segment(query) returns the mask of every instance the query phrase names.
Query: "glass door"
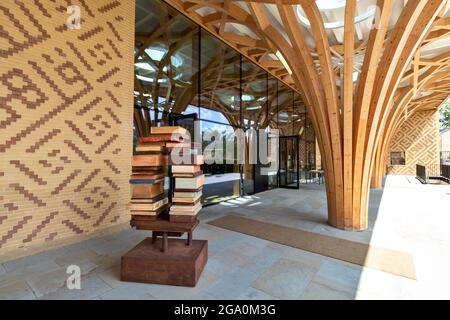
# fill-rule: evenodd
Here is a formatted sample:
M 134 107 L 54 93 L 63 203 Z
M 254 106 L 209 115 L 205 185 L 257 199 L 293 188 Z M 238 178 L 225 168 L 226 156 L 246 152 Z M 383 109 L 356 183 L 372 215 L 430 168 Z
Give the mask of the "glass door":
M 298 136 L 287 136 L 279 138 L 279 173 L 278 171 L 279 186 L 280 188 L 299 189 L 299 166 L 298 151 L 299 141 Z

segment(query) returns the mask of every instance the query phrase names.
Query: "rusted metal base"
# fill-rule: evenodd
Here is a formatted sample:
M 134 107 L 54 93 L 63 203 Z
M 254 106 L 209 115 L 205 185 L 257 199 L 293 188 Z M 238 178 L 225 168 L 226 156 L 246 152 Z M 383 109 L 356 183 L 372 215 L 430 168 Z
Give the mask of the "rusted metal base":
M 170 244 L 166 252 L 162 252 L 161 249 L 163 239 L 158 238 L 153 244 L 152 238 L 146 238 L 134 248 L 122 256 L 121 277 L 122 281 L 183 286 L 194 287 L 196 284 L 206 264 L 208 256 L 207 244 L 207 240 L 192 240 L 191 245 L 187 245 L 185 240 L 179 239 L 169 239 Z

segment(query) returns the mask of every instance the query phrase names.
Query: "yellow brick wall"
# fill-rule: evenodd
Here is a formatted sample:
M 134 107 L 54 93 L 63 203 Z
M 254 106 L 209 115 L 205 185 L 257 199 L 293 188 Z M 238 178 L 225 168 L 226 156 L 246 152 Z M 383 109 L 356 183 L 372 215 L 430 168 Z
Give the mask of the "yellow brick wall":
M 1 0 L 0 6 L 0 255 L 32 246 L 48 247 L 53 243 L 67 239 L 76 240 L 128 221 L 126 204 L 129 199 L 128 180 L 131 168 L 132 138 L 134 18 L 135 7 L 134 0 Z M 70 15 L 66 12 L 68 5 L 78 5 L 81 15 L 81 29 L 69 30 L 65 24 Z
M 315 146 L 316 164 L 316 168 L 317 170 L 321 170 L 322 168 L 321 155 L 319 145 L 317 139 L 315 141 Z
M 399 129 L 394 138 L 390 147 L 390 151 L 395 152 L 405 152 L 406 166 L 390 166 L 390 153 L 387 160 L 388 173 L 393 174 L 397 174 L 416 175 L 416 164 L 431 166 L 440 164 L 440 147 L 439 124 L 439 115 L 437 111 L 426 111 L 413 114 Z

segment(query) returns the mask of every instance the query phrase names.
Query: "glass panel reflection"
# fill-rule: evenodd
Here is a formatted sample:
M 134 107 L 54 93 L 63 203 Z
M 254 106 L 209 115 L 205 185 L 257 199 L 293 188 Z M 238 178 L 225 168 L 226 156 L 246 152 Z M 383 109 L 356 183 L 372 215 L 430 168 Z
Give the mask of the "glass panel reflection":
M 215 123 L 201 120 L 201 131 L 203 147 L 203 152 L 205 159 L 205 163 L 202 167 L 205 177 L 205 184 L 203 188 L 204 200 L 205 204 L 216 203 L 240 196 L 240 171 L 237 154 L 237 142 L 234 137 L 235 128 L 229 125 Z M 216 142 L 213 148 L 211 142 Z
M 207 163 L 202 168 L 206 175 L 204 190 L 206 204 L 215 203 L 235 197 L 278 187 L 279 168 L 271 170 L 268 175 L 260 173 L 271 165 L 250 161 L 250 149 L 253 144 L 258 145 L 258 136 L 252 130 L 263 130 L 270 140 L 272 129 L 279 129 L 281 136 L 298 137 L 298 146 L 290 140 L 286 140 L 281 147 L 288 153 L 284 170 L 291 173 L 281 177 L 282 185 L 296 184 L 296 169 L 298 164 L 301 171 L 301 182 L 306 184 L 308 171 L 315 168 L 315 137 L 311 122 L 300 96 L 288 86 L 194 23 L 160 0 L 137 0 L 136 21 L 135 73 L 134 104 L 134 125 L 137 136 L 145 136 L 149 134 L 151 126 L 171 125 L 171 119 L 185 119 L 178 124 L 192 127 L 192 122 L 195 117 L 201 120 L 200 130 L 202 137 L 220 136 L 222 147 L 209 154 L 205 153 L 206 157 L 215 157 L 216 152 L 222 154 L 223 164 L 207 158 Z M 233 134 L 236 129 L 244 132 L 244 146 L 239 149 Z M 204 151 L 211 141 L 205 138 L 202 146 Z M 246 162 L 239 163 L 238 158 L 239 151 Z M 260 57 L 274 59 L 274 57 Z

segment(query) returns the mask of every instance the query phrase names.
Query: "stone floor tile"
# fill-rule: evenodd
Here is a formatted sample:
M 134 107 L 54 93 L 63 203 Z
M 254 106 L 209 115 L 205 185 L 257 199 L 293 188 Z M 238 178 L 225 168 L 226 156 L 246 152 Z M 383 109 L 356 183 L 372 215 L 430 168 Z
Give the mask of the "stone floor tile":
M 243 293 L 239 295 L 235 298 L 238 300 L 278 300 L 278 299 L 264 292 L 259 290 L 252 287 L 248 287 L 247 289 L 242 292 Z
M 325 259 L 325 260 L 320 267 L 314 278 L 315 282 L 325 285 L 328 283 L 338 283 L 344 286 L 357 289 L 360 282 L 362 268 L 355 265 L 351 265 L 337 260 L 331 260 Z
M 81 282 L 81 289 L 79 290 L 75 289 L 71 290 L 66 287 L 65 286 L 55 292 L 51 293 L 40 298 L 44 300 L 89 300 L 98 297 L 103 294 L 113 289 L 98 277 L 94 276 L 88 276 L 86 277 L 82 277 Z
M 149 293 L 154 297 L 159 300 L 182 300 L 195 299 L 194 297 L 204 292 L 210 286 L 216 282 L 220 277 L 212 273 L 205 271 L 204 270 L 201 276 L 195 287 L 181 287 L 177 286 L 157 285 L 149 285 Z
M 197 300 L 201 301 L 208 300 L 217 300 L 217 298 L 210 294 L 206 292 L 201 292 L 201 293 L 194 295 L 191 298 L 191 300 Z
M 2 263 L 8 273 L 9 272 L 28 267 L 32 266 L 37 263 L 41 263 L 46 260 L 53 260 L 58 257 L 65 254 L 68 250 L 64 247 L 60 247 L 62 248 L 53 249 L 33 255 Z
M 96 275 L 104 281 L 110 286 L 113 288 L 115 288 L 119 286 L 123 283 L 120 279 L 120 272 L 121 268 L 120 264 L 118 264 L 114 265 L 114 266 L 106 268 L 101 268 L 93 273 Z
M 236 299 L 237 293 L 245 291 L 258 276 L 256 273 L 249 271 L 240 267 L 236 267 L 231 271 L 222 277 L 222 278 L 206 289 L 206 292 L 214 296 L 219 299 Z
M 252 284 L 253 287 L 275 297 L 282 299 L 299 299 L 313 278 L 317 270 L 308 265 L 306 265 L 299 261 L 282 258 L 257 278 Z
M 238 238 L 235 233 L 230 233 L 224 237 L 217 239 L 209 241 L 208 242 L 208 252 L 209 256 L 213 256 L 222 252 L 230 248 L 242 239 Z
M 65 247 L 68 253 L 74 252 L 78 252 L 84 250 L 89 250 L 89 244 L 88 240 L 86 240 L 84 241 L 69 245 Z
M 1 287 L 0 288 L 0 300 L 32 300 L 36 299 L 36 297 L 31 289 L 26 283 L 25 281 L 20 281 Z
M 36 263 L 25 267 L 18 268 L 13 271 L 7 272 L 0 276 L 0 287 L 9 284 L 20 281 L 24 281 L 31 278 L 40 276 L 41 275 L 52 271 L 61 269 L 62 268 L 52 260 L 45 260 L 43 261 L 36 261 Z
M 99 268 L 103 269 L 107 269 L 121 264 L 121 258 L 123 254 L 124 253 L 114 253 L 116 254 L 108 255 L 98 255 L 98 256 L 91 259 L 91 263 L 92 262 L 99 266 Z
M 256 255 L 246 263 L 242 265 L 242 268 L 246 269 L 259 274 L 267 269 L 271 266 L 277 261 L 284 255 L 284 250 L 279 248 L 275 248 L 268 246 L 266 246 Z
M 254 257 L 260 254 L 261 251 L 267 246 L 267 242 L 263 240 L 261 240 L 257 238 L 256 238 L 251 239 L 237 242 L 227 250 L 230 252 L 234 252 L 240 254 L 244 253 L 249 257 Z
M 107 291 L 98 297 L 102 300 L 155 300 L 155 298 L 149 294 L 148 290 L 149 285 L 138 284 L 132 283 L 124 283 L 117 287 Z
M 71 251 L 61 256 L 54 259 L 55 262 L 62 267 L 66 267 L 70 265 L 79 264 L 83 262 L 88 261 L 92 259 L 97 257 L 98 255 L 97 253 L 90 249 L 82 249 L 75 251 Z
M 242 265 L 246 263 L 250 260 L 250 256 L 246 256 L 245 252 L 238 253 L 236 252 L 225 250 L 219 254 L 212 256 L 208 257 L 208 261 L 205 267 L 205 270 L 220 276 L 223 276 L 234 268 Z
M 53 271 L 28 279 L 27 283 L 33 291 L 38 298 L 48 294 L 54 292 L 63 287 L 66 286 L 66 282 L 70 274 L 67 273 L 67 268 L 63 268 Z M 88 274 L 98 266 L 89 261 L 83 261 L 78 264 L 81 271 L 81 275 L 85 275 Z
M 27 283 L 33 291 L 38 298 L 48 294 L 56 291 L 66 285 L 66 281 L 69 276 L 64 268 L 62 268 L 57 270 L 49 272 L 27 280 Z
M 194 231 L 193 238 L 195 239 L 208 240 L 208 243 L 211 243 L 215 241 L 220 241 L 220 239 L 224 238 L 227 234 L 223 229 L 218 231 L 216 227 L 215 229 L 210 228 L 210 225 L 203 223 L 201 223 L 199 229 Z
M 318 254 L 302 250 L 296 248 L 288 247 L 285 252 L 283 258 L 302 262 L 302 264 L 310 266 L 312 268 L 319 269 L 319 268 L 325 260 L 327 258 Z
M 307 300 L 351 300 L 355 298 L 355 289 L 350 288 L 346 288 L 343 286 L 337 285 L 337 286 L 329 283 L 325 284 L 312 281 L 305 290 L 301 298 Z
M 121 253 L 123 254 L 132 249 L 136 244 L 137 246 L 138 242 L 134 243 L 126 243 L 122 241 L 117 240 L 115 241 L 104 241 L 99 243 L 95 243 L 91 245 L 90 246 L 91 251 L 92 250 L 99 255 L 108 255 L 117 253 Z

